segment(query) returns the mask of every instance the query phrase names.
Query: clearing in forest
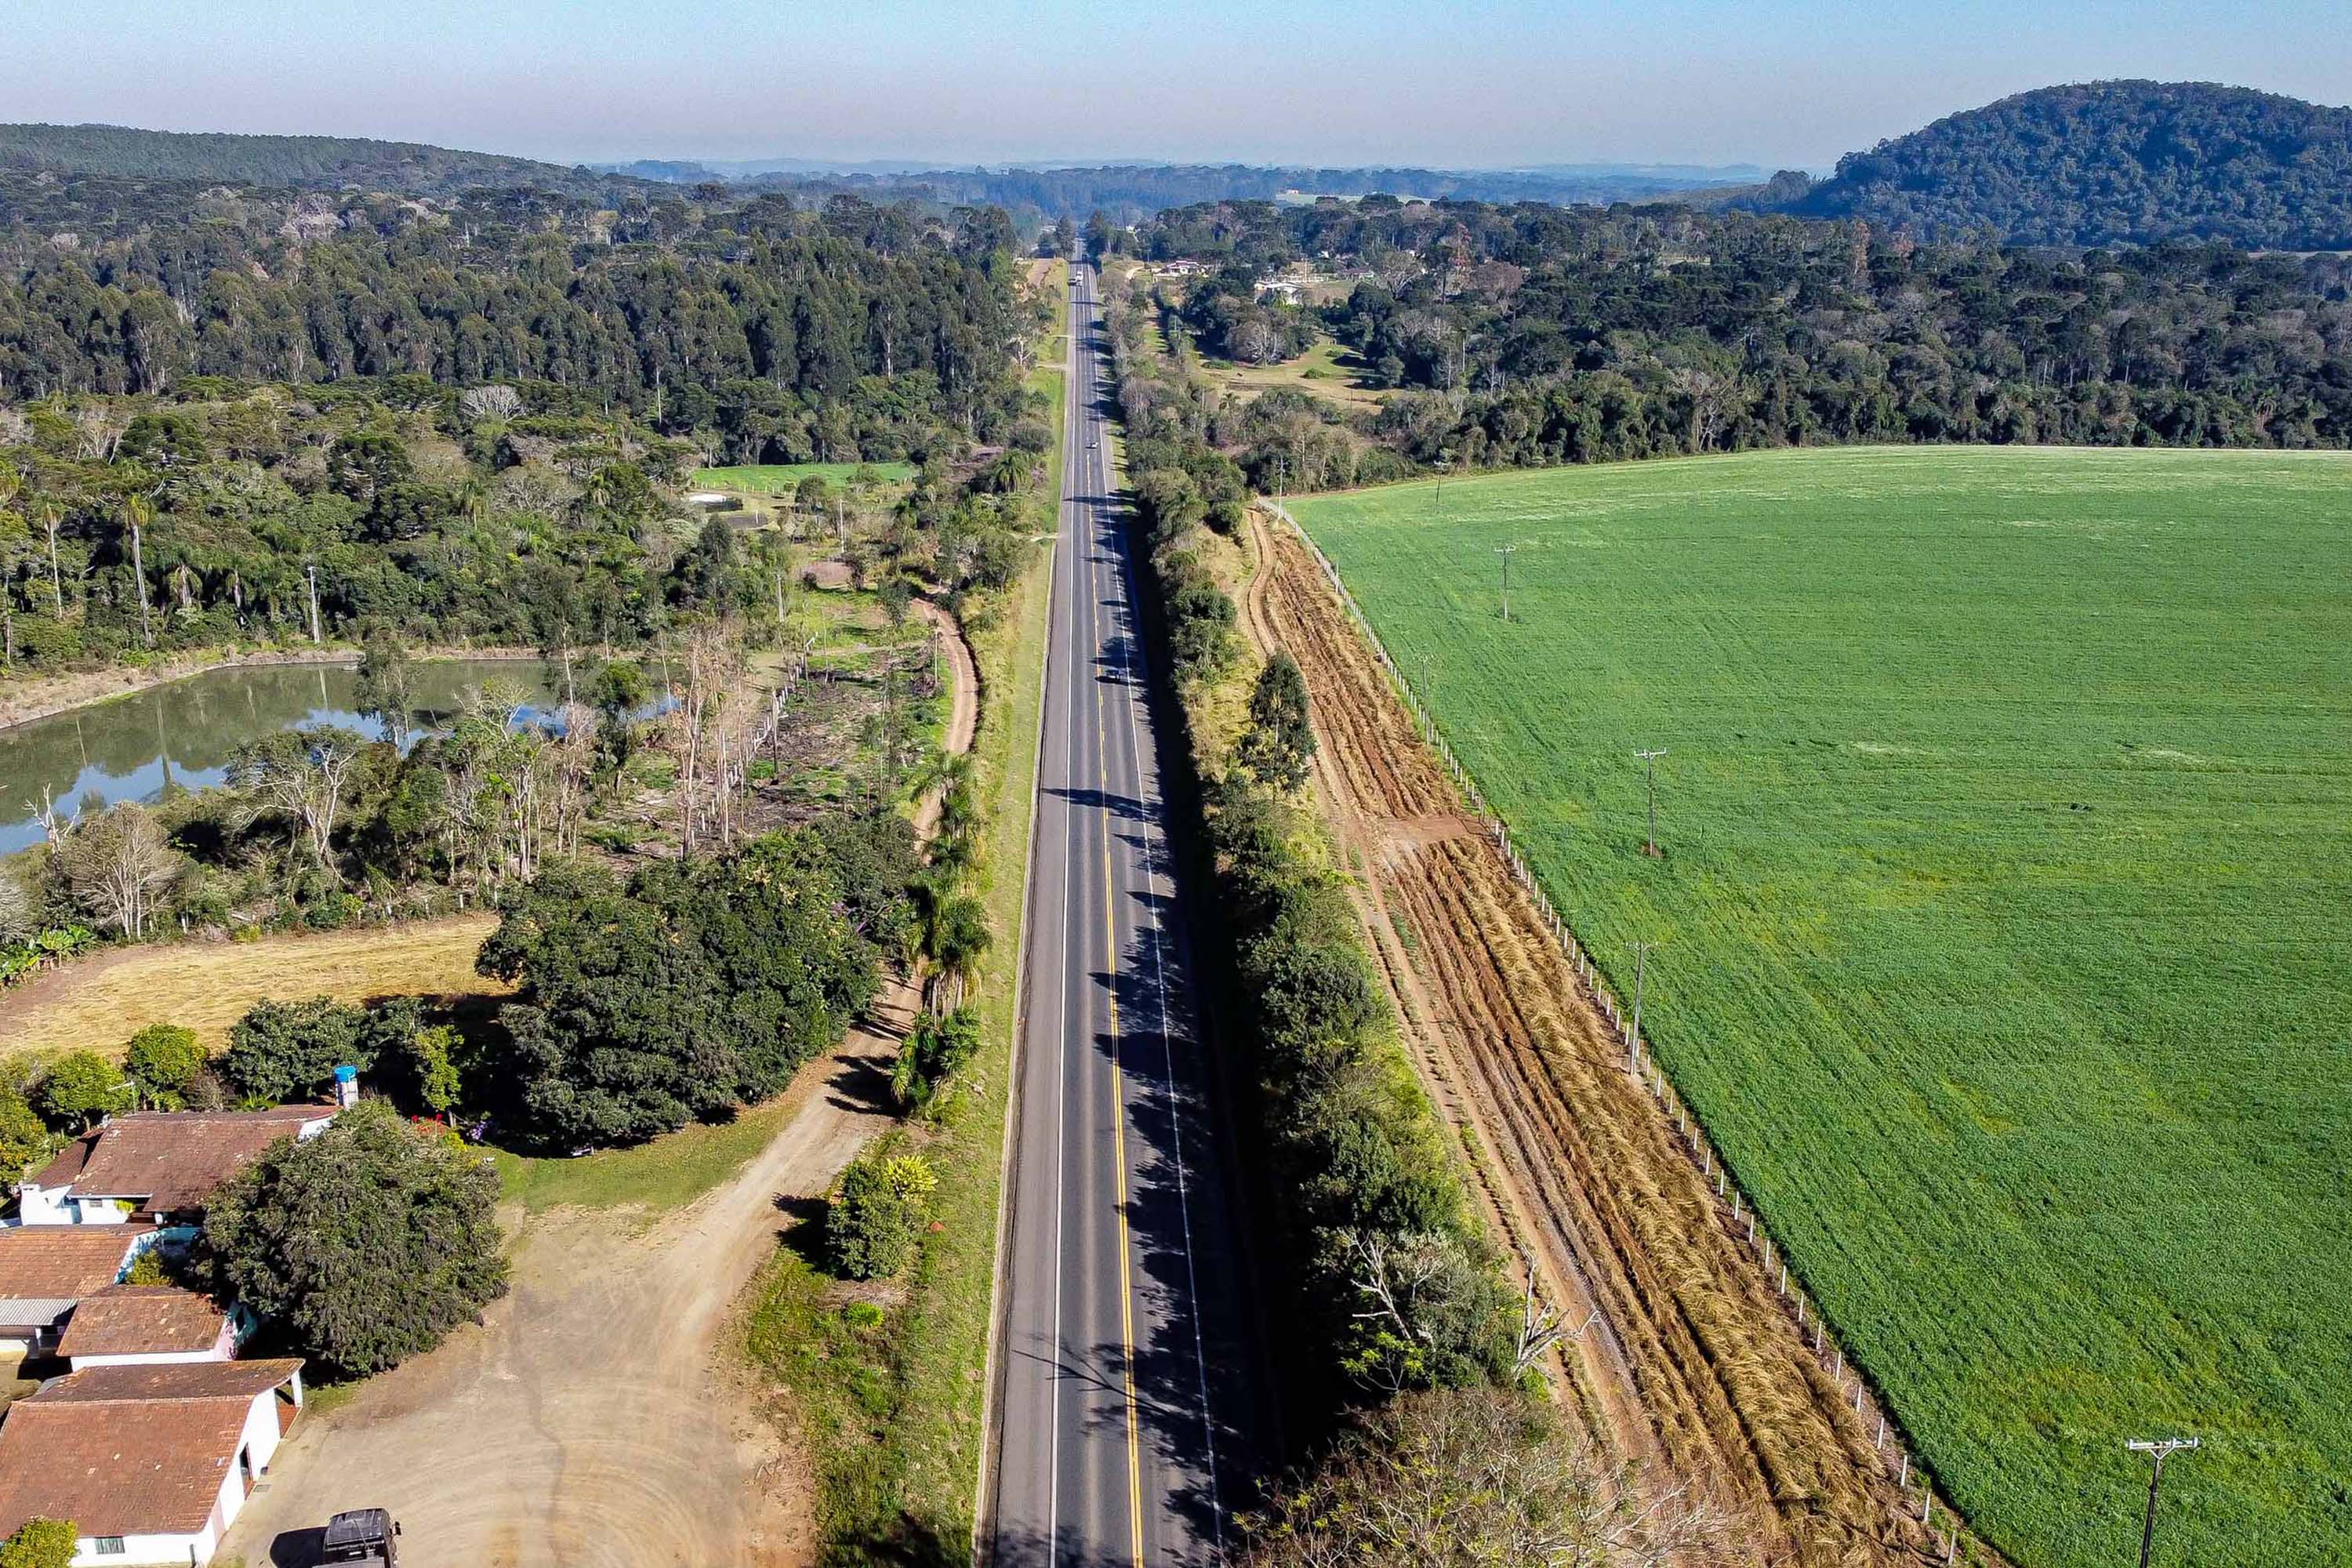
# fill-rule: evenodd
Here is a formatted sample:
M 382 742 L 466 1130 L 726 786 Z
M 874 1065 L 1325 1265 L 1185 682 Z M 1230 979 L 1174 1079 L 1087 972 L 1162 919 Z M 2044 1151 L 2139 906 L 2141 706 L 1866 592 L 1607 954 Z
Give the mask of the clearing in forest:
M 1632 942 L 1652 942 L 1643 1027 L 1811 1287 L 1973 1524 L 2021 1563 L 2089 1566 L 2130 1549 L 2147 1477 L 2124 1439 L 2195 1432 L 2207 1447 L 2168 1469 L 2165 1540 L 2182 1560 L 2315 1564 L 2352 1533 L 2351 1256 L 2336 1222 L 2352 1187 L 2352 462 L 2340 455 L 1883 447 L 1780 452 L 1425 482 L 1294 503 L 1622 994 L 1632 994 Z M 1641 748 L 1658 748 L 1659 860 L 1645 858 Z M 1511 619 L 1498 614 L 1507 545 Z

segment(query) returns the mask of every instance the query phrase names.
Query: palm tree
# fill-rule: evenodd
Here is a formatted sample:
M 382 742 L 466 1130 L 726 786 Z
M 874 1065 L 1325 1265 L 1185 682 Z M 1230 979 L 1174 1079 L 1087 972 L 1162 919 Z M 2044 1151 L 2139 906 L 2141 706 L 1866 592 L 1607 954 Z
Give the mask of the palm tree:
M 923 889 L 921 950 L 933 973 L 929 991 L 931 1011 L 943 1016 L 960 1007 L 993 939 L 984 905 L 976 897 L 952 892 L 950 886 L 926 885 Z

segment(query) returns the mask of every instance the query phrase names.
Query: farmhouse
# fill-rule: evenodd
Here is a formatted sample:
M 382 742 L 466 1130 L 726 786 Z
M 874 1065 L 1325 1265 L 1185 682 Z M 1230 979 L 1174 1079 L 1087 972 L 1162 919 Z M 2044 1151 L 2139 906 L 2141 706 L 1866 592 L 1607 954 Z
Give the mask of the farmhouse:
M 12 1532 L 32 1518 L 72 1520 L 78 1535 L 75 1564 L 204 1564 L 273 1456 L 303 1397 L 299 1360 L 257 1360 L 160 1365 L 109 1365 L 77 1371 L 14 1405 L 0 1426 L 0 1534 Z
M 83 1299 L 72 1313 L 56 1350 L 75 1373 L 100 1365 L 182 1363 L 231 1359 L 242 1336 L 237 1317 L 205 1295 L 173 1286 L 116 1284 Z
M 96 1228 L 17 1226 L 0 1229 L 0 1354 L 39 1354 L 55 1345 L 58 1331 L 81 1300 L 93 1297 L 122 1279 L 136 1257 L 154 1241 L 155 1227 L 141 1223 Z
M 307 1139 L 324 1130 L 335 1112 L 331 1106 L 283 1106 L 257 1111 L 141 1112 L 114 1117 L 78 1140 L 19 1189 L 20 1225 L 30 1226 L 111 1224 L 138 1219 L 161 1224 L 194 1223 L 212 1192 L 280 1138 Z

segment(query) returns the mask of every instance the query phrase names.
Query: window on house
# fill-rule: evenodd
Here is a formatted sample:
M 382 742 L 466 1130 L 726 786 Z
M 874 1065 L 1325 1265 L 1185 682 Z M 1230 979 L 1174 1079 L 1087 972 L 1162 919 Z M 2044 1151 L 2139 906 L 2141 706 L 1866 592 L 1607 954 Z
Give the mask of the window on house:
M 93 1540 L 94 1553 L 100 1555 L 118 1555 L 126 1553 L 125 1539 L 121 1537 L 100 1537 Z

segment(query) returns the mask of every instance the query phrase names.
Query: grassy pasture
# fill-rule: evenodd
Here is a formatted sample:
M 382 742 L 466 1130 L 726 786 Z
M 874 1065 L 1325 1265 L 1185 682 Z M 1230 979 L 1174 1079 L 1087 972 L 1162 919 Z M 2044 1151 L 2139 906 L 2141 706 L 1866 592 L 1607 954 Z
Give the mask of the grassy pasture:
M 870 468 L 887 484 L 900 484 L 914 477 L 914 466 L 901 461 L 866 463 L 817 463 L 719 467 L 698 468 L 693 474 L 690 488 L 762 497 L 788 496 L 803 479 L 815 475 L 836 486 L 846 483 L 861 468 Z
M 1780 452 L 1414 484 L 1294 502 L 1621 991 L 1630 991 L 1632 941 L 1654 941 L 1643 1018 L 1660 1056 L 1947 1489 L 1997 1547 L 2031 1568 L 2129 1561 L 2147 1479 L 2126 1437 L 2199 1433 L 2207 1447 L 2168 1468 L 2161 1549 L 2168 1561 L 2294 1566 L 2338 1561 L 2352 1531 L 2352 1258 L 2342 1218 L 2352 1200 L 2352 460 L 2330 455 L 1920 448 Z M 1643 858 L 1641 747 L 1659 747 L 1660 862 Z M 1501 545 L 1511 544 L 1511 621 L 1497 616 Z
M 1291 360 L 1265 365 L 1244 365 L 1204 356 L 1199 361 L 1202 371 L 1214 384 L 1245 399 L 1276 388 L 1290 388 L 1352 410 L 1378 411 L 1391 393 L 1361 383 L 1355 354 L 1329 338 L 1318 338 L 1307 351 Z
M 474 973 L 475 955 L 498 921 L 491 914 L 467 914 L 387 928 L 369 927 L 322 934 L 272 934 L 250 942 L 163 943 L 112 949 L 50 972 L 0 998 L 0 1059 L 88 1047 L 113 1057 L 133 1033 L 152 1023 L 174 1023 L 193 1028 L 209 1051 L 225 1048 L 230 1026 L 264 997 L 288 1000 L 326 994 L 353 1004 L 404 994 L 427 994 L 449 1000 L 503 997 L 511 987 Z

